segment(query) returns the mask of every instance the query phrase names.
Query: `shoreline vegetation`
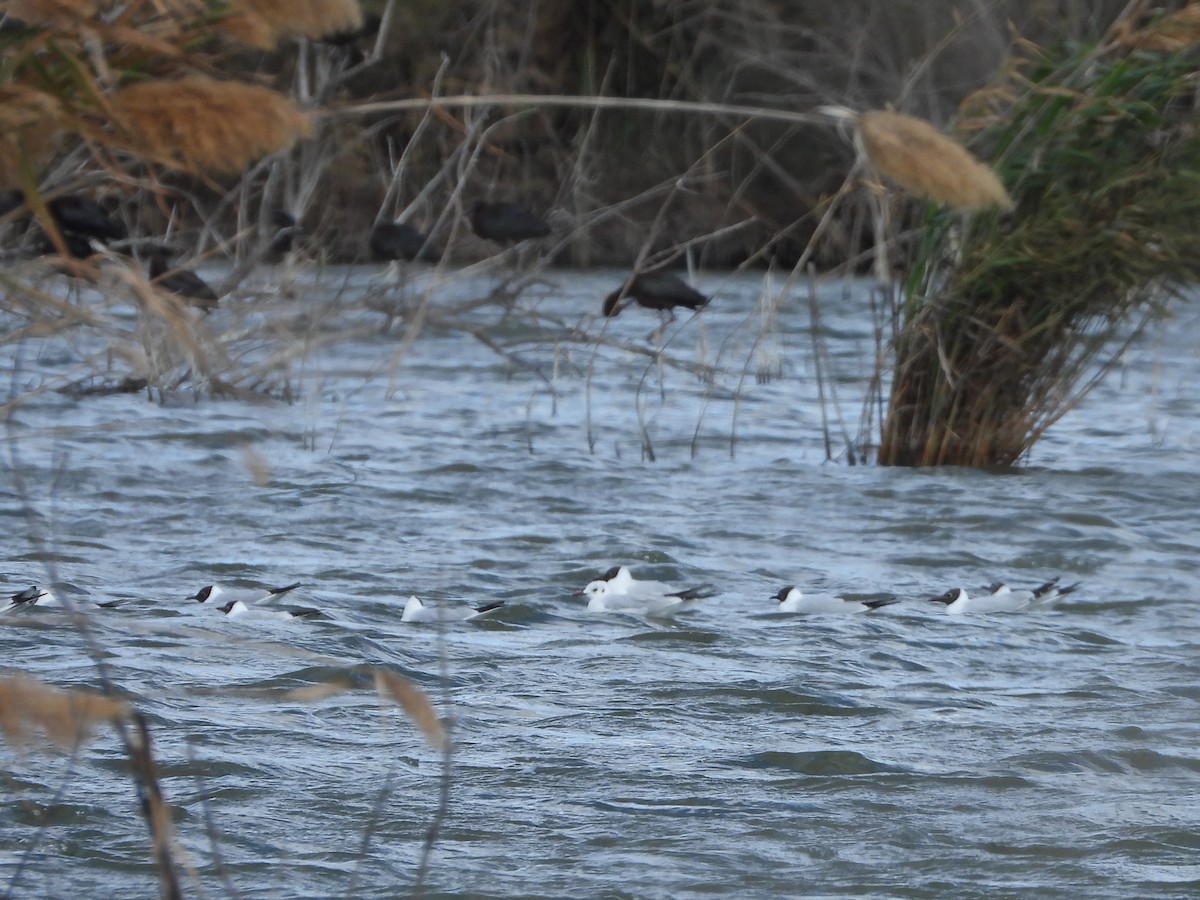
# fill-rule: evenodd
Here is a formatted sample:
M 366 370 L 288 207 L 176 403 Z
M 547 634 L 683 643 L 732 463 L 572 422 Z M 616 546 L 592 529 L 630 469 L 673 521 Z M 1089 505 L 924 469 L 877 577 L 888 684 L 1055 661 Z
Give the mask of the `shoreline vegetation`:
M 904 465 L 1012 465 L 1094 383 L 1107 364 L 1103 344 L 1192 280 L 1187 239 L 1163 229 L 1191 230 L 1195 149 L 1189 126 L 1199 3 L 1096 4 L 1071 12 L 1015 0 L 959 17 L 950 3 L 850 4 L 836 14 L 753 4 L 690 15 L 681 8 L 554 0 L 529 8 L 503 0 L 454 6 L 325 0 L 108 4 L 99 0 L 22 0 L 8 4 L 0 29 L 5 79 L 0 84 L 0 236 L 6 260 L 0 341 L 8 345 L 80 329 L 111 338 L 104 370 L 56 387 L 82 396 L 108 391 L 291 396 L 287 378 L 273 378 L 268 364 L 294 355 L 281 334 L 252 371 L 240 369 L 228 337 L 204 316 L 266 262 L 313 268 L 378 258 L 368 237 L 382 225 L 413 236 L 437 275 L 472 267 L 511 272 L 492 293 L 466 302 L 510 312 L 519 291 L 547 266 L 616 266 L 633 274 L 693 268 L 787 272 L 777 306 L 819 277 L 874 276 L 882 310 L 875 385 L 863 408 L 878 406 L 879 433 L 853 441 L 844 458 Z M 499 201 L 521 207 L 548 225 L 544 239 L 506 243 L 473 233 L 470 209 Z M 443 313 L 424 301 L 376 299 L 388 324 L 403 322 L 402 348 Z M 63 201 L 91 202 L 106 223 L 102 246 L 62 217 Z M 190 268 L 209 259 L 231 267 L 220 286 L 197 285 Z M 112 312 L 132 301 L 140 315 L 133 331 Z

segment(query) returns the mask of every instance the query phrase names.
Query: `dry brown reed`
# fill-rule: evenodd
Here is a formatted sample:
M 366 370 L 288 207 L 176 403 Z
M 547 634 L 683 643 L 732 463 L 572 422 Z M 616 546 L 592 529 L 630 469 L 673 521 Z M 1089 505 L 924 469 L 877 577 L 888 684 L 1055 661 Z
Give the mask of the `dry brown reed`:
M 403 708 L 408 717 L 419 727 L 431 745 L 440 749 L 446 749 L 447 737 L 434 707 L 426 694 L 409 681 L 386 669 L 376 668 L 375 673 L 376 688 L 380 695 L 390 698 Z
M 237 0 L 234 7 L 237 11 L 256 17 L 275 33 L 286 36 L 301 37 L 317 40 L 337 34 L 357 31 L 362 27 L 363 21 L 362 13 L 357 0 Z
M 19 85 L 0 86 L 0 188 L 8 188 L 20 184 L 23 167 L 35 172 L 54 144 L 61 116 L 61 105 L 52 95 Z
M 99 4 L 94 0 L 10 0 L 5 6 L 8 15 L 25 23 L 55 27 L 70 26 L 93 17 L 97 12 Z
M 96 725 L 128 719 L 131 711 L 124 702 L 86 691 L 58 689 L 28 676 L 18 675 L 0 679 L 0 731 L 9 743 L 18 746 L 26 744 L 34 731 L 40 730 L 58 746 L 70 749 L 86 741 Z
M 279 151 L 311 132 L 310 119 L 279 93 L 258 86 L 193 77 L 174 81 L 155 81 L 132 85 L 113 94 L 112 105 L 117 122 L 135 148 L 146 157 L 170 163 L 193 173 L 209 171 L 236 173 L 257 157 Z
M 249 11 L 236 11 L 222 18 L 213 24 L 214 29 L 236 42 L 255 49 L 264 50 L 272 50 L 278 45 L 281 34 L 261 17 Z
M 1123 19 L 1114 27 L 1111 36 L 1116 45 L 1125 48 L 1164 52 L 1175 52 L 1189 49 L 1200 42 L 1200 3 L 1193 2 L 1173 13 L 1141 27 L 1137 27 L 1132 19 Z
M 856 119 L 865 154 L 877 170 L 915 197 L 931 199 L 961 210 L 1012 209 L 1012 201 L 996 174 L 962 146 L 921 119 L 887 110 L 862 113 Z

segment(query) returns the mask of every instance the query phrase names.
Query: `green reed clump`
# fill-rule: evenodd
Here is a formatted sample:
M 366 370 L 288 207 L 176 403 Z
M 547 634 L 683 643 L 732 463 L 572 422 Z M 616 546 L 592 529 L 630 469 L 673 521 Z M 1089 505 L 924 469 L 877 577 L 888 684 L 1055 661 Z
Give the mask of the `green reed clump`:
M 1087 393 L 1124 347 L 1114 337 L 1129 339 L 1163 302 L 1200 277 L 1200 133 L 1196 125 L 1197 58 L 1194 52 L 1167 54 L 1095 46 L 1048 52 L 1026 45 L 1001 84 L 976 97 L 990 108 L 970 122 L 979 132 L 975 145 L 990 148 L 1015 204 L 1015 211 L 964 218 L 949 209 L 929 211 L 914 266 L 909 275 L 890 404 L 883 431 L 878 461 L 890 465 L 1010 465 L 1021 459 L 1044 432 Z

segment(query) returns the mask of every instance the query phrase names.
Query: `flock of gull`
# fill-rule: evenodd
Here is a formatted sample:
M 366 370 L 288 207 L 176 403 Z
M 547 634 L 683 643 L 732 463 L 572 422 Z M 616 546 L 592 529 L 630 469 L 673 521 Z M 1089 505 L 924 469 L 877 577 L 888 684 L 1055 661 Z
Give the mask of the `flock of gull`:
M 99 203 L 82 194 L 64 194 L 46 201 L 46 210 L 53 220 L 67 255 L 80 259 L 115 252 L 113 246 L 135 245 L 147 258 L 149 276 L 153 284 L 192 306 L 208 311 L 219 307 L 220 294 L 193 271 L 171 263 L 179 252 L 169 244 L 151 240 L 131 241 L 124 224 L 109 214 Z M 660 269 L 633 274 L 605 300 L 601 312 L 610 318 L 632 303 L 673 316 L 676 308 L 698 310 L 710 300 L 671 271 Z M 550 236 L 551 227 L 543 217 L 515 203 L 478 201 L 468 207 L 468 220 L 476 236 L 504 246 Z M 366 241 L 371 257 L 377 261 L 439 264 L 444 255 L 430 237 L 404 221 L 376 223 Z M 272 210 L 269 220 L 274 231 L 266 253 L 276 258 L 288 254 L 302 230 L 294 216 L 282 209 Z M 28 222 L 31 207 L 20 190 L 0 194 L 0 221 L 18 219 Z M 38 227 L 37 251 L 44 254 L 59 253 L 56 244 Z
M 596 612 L 610 612 L 663 618 L 695 607 L 718 593 L 710 584 L 681 589 L 663 582 L 635 578 L 627 565 L 614 566 L 572 595 L 587 598 L 587 609 Z M 1043 610 L 1077 589 L 1080 584 L 1060 585 L 1058 577 L 1031 589 L 1016 589 L 1003 582 L 994 582 L 973 595 L 959 586 L 937 596 L 928 598 L 928 602 L 941 604 L 948 615 L 1005 613 Z M 298 582 L 284 586 L 242 589 L 210 584 L 185 599 L 217 610 L 228 617 L 317 618 L 323 614 L 312 608 L 281 608 L 275 603 L 302 585 Z M 806 594 L 792 584 L 781 588 L 772 598 L 775 612 L 792 614 L 839 615 L 866 613 L 899 603 L 899 598 L 858 599 L 829 595 Z M 431 606 L 411 595 L 404 606 L 400 622 L 430 622 L 475 619 L 505 607 L 502 599 L 476 606 L 463 604 Z M 37 607 L 60 607 L 68 605 L 51 590 L 34 586 L 11 595 L 0 613 Z M 121 601 L 106 601 L 94 605 L 105 608 L 117 606 Z

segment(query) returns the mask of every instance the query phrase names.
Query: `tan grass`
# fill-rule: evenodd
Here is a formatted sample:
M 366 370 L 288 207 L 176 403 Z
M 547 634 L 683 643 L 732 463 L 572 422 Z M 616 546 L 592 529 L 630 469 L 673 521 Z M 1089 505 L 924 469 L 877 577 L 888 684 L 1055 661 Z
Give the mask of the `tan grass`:
M 214 23 L 213 27 L 228 38 L 246 46 L 262 50 L 271 50 L 276 47 L 281 36 L 279 31 L 257 14 L 247 11 L 239 11 L 226 16 Z
M 19 85 L 0 86 L 0 188 L 8 188 L 19 184 L 23 158 L 36 170 L 37 163 L 52 150 L 58 132 L 61 110 L 59 102 L 51 95 Z
M 91 18 L 96 14 L 98 5 L 96 0 L 10 0 L 5 6 L 5 10 L 9 16 L 30 24 L 53 26 L 66 26 Z
M 133 149 L 144 156 L 170 162 L 190 172 L 211 171 L 237 173 L 255 159 L 288 147 L 297 139 L 310 133 L 310 119 L 281 95 L 263 87 L 196 77 L 173 81 L 156 81 L 133 85 L 113 94 L 112 104 L 118 124 L 124 129 Z
M 376 690 L 383 696 L 389 697 L 401 706 L 409 717 L 422 731 L 431 745 L 440 749 L 445 748 L 447 738 L 436 711 L 426 694 L 419 688 L 400 676 L 379 667 L 375 672 Z
M 302 36 L 316 41 L 335 34 L 360 30 L 363 23 L 362 13 L 357 0 L 236 0 L 235 9 L 256 16 L 275 32 L 290 36 Z
M 866 155 L 878 171 L 915 196 L 930 199 L 962 210 L 980 210 L 992 208 L 1012 209 L 1012 200 L 994 172 L 963 147 L 921 119 L 890 111 L 872 111 L 857 116 L 857 124 Z
M 97 724 L 125 719 L 131 714 L 128 706 L 121 701 L 85 691 L 54 688 L 28 676 L 19 675 L 0 680 L 0 731 L 9 743 L 20 746 L 26 743 L 34 731 L 40 730 L 59 746 L 70 748 L 83 743 Z
M 1128 19 L 1123 19 L 1113 31 L 1114 44 L 1123 48 L 1165 52 L 1176 52 L 1188 49 L 1200 42 L 1200 3 L 1191 3 L 1183 8 L 1142 28 L 1134 28 Z

